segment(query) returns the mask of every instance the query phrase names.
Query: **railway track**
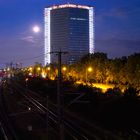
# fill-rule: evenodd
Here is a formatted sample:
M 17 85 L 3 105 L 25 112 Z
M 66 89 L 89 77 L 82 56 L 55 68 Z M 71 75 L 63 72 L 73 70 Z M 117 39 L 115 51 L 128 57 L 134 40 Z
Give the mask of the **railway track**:
M 0 135 L 1 133 L 0 138 L 2 140 L 18 140 L 18 137 L 15 132 L 10 119 L 6 111 L 6 109 L 4 97 L 2 91 L 2 84 L 0 87 Z
M 104 130 L 100 127 L 95 125 L 96 124 L 91 124 L 87 121 L 83 119 L 79 116 L 77 116 L 71 112 L 67 110 L 64 110 L 63 114 L 64 114 L 62 118 L 62 122 L 65 128 L 65 132 L 66 136 L 70 138 L 70 139 L 79 140 L 118 140 L 122 140 L 124 139 L 106 130 Z M 59 134 L 56 132 L 60 130 L 59 129 L 58 124 L 59 124 L 58 120 L 57 109 L 57 105 L 56 105 L 50 101 L 46 101 L 48 102 L 46 104 L 39 102 L 43 99 L 40 99 L 39 95 L 34 92 L 31 91 L 20 86 L 19 84 L 11 82 L 13 83 L 11 84 L 9 83 L 12 89 L 22 96 L 27 102 L 37 110 L 38 110 L 39 115 L 44 119 L 46 119 L 46 116 L 48 116 L 47 124 L 48 126 L 46 127 L 49 127 L 55 131 L 57 138 Z M 48 107 L 47 105 L 48 103 Z

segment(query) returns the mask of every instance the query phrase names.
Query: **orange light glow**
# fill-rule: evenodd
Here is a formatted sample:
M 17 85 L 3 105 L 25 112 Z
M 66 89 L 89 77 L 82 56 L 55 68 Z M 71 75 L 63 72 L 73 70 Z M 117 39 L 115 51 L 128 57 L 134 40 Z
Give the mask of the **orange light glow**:
M 31 67 L 29 67 L 29 71 L 32 71 L 34 69 Z
M 114 87 L 114 85 L 112 84 L 102 84 L 96 83 L 92 83 L 92 87 L 100 88 L 102 91 L 102 92 L 106 92 L 107 90 L 111 88 L 112 90 Z
M 93 68 L 92 70 L 92 67 L 88 67 L 87 71 L 88 69 L 88 72 L 92 72 Z
M 46 78 L 46 74 L 47 75 L 44 71 L 41 73 L 42 78 Z
M 65 67 L 63 67 L 62 70 L 65 71 L 68 69 Z
M 36 69 L 39 71 L 42 69 L 39 67 Z
M 50 67 L 47 67 L 47 70 L 50 71 Z

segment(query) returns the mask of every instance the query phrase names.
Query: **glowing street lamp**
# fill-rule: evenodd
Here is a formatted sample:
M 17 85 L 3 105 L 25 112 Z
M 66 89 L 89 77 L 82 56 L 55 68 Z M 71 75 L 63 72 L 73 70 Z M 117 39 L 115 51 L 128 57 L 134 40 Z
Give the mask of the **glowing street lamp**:
M 31 67 L 29 67 L 29 71 L 32 72 L 33 68 Z
M 66 72 L 67 68 L 64 66 L 63 65 L 62 70 L 64 75 L 62 76 L 66 77 Z
M 87 68 L 86 69 L 86 84 L 87 84 L 88 72 L 90 72 L 88 73 L 92 72 L 93 68 L 92 70 L 92 67 L 89 67 Z
M 31 67 L 28 68 L 29 76 L 32 76 L 33 68 Z
M 42 78 L 46 78 L 46 73 L 43 71 L 41 74 Z
M 50 67 L 47 67 L 47 70 L 50 71 Z
M 31 72 L 33 68 L 31 67 L 29 67 L 29 69 Z
M 90 72 L 92 72 L 93 68 L 92 70 L 92 67 L 88 67 L 87 71 Z
M 39 77 L 41 69 L 40 67 L 39 67 L 37 67 L 36 71 L 37 69 L 37 74 Z
M 47 68 L 47 74 L 50 79 L 51 75 L 50 77 L 50 71 L 51 69 L 49 65 Z
M 40 71 L 42 69 L 39 67 L 38 66 L 37 71 Z
M 68 69 L 65 67 L 63 67 L 62 70 L 65 71 Z

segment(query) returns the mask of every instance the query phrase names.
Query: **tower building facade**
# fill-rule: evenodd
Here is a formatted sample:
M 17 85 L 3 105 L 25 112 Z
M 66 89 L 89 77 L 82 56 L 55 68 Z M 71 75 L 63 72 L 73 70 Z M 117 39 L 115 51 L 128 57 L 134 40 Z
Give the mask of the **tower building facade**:
M 70 4 L 67 4 L 63 5 L 59 5 L 45 8 L 45 46 L 44 50 L 45 54 L 44 60 L 44 64 L 54 63 L 57 62 L 57 56 L 49 53 L 52 52 L 61 51 L 68 52 L 67 54 L 63 55 L 62 59 L 62 63 L 71 64 L 79 60 L 80 58 L 89 53 L 94 53 L 94 8 L 92 7 L 80 5 Z

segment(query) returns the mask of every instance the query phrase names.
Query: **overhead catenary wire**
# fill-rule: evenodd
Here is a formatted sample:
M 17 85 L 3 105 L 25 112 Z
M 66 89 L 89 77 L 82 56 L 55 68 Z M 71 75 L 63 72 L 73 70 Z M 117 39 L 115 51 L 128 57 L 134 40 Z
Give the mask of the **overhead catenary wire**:
M 21 62 L 28 61 L 42 57 L 50 53 L 45 53 L 47 54 L 42 54 L 37 56 L 25 58 L 19 59 L 15 62 Z M 7 62 L 0 62 L 1 65 L 9 64 Z
M 58 51 L 54 52 L 43 53 L 37 56 L 25 58 L 17 59 L 16 61 L 4 62 L 0 62 L 0 65 L 5 65 L 6 63 L 6 65 L 11 63 L 16 64 L 17 63 L 21 63 L 26 61 L 30 61 L 36 59 L 40 59 L 38 58 L 44 57 L 48 54 L 50 54 L 55 53 L 57 56 L 57 52 Z M 69 52 L 63 52 L 65 54 Z

